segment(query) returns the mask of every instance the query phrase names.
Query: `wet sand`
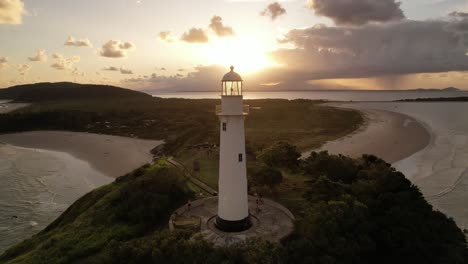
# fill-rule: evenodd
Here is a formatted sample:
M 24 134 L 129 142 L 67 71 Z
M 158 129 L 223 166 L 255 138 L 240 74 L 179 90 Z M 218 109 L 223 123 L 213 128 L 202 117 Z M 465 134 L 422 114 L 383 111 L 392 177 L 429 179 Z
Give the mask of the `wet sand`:
M 355 132 L 340 139 L 326 143 L 321 148 L 315 151 L 326 150 L 334 154 L 341 154 L 353 157 L 359 157 L 365 154 L 373 154 L 383 159 L 389 163 L 394 163 L 406 158 L 423 149 L 430 143 L 431 135 L 422 123 L 411 117 L 406 115 L 383 110 L 367 109 L 361 107 L 357 104 L 340 104 L 336 103 L 331 106 L 355 109 L 361 111 L 365 116 L 365 124 Z
M 23 103 L 1 103 L 0 101 L 0 114 L 2 114 L 10 112 L 27 106 L 31 104 Z
M 150 150 L 163 143 L 163 141 L 147 140 L 105 135 L 59 131 L 35 131 L 31 132 L 26 132 L 0 135 L 0 142 L 26 148 L 41 149 L 68 153 L 81 160 L 88 162 L 93 168 L 109 177 L 119 177 L 151 161 L 152 157 Z

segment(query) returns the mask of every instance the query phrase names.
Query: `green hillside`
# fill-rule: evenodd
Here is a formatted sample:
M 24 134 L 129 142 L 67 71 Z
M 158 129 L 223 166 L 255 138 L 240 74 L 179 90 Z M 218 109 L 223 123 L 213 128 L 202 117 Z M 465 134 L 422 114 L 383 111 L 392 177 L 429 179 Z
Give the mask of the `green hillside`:
M 162 160 L 153 165 L 142 168 L 86 195 L 77 201 L 53 223 L 40 233 L 8 250 L 0 258 L 0 263 L 48 263 L 234 263 L 371 263 L 392 264 L 396 263 L 457 264 L 467 263 L 468 251 L 464 235 L 454 222 L 441 213 L 433 210 L 416 187 L 412 185 L 404 176 L 376 157 L 366 156 L 355 160 L 341 156 L 334 156 L 324 153 L 313 153 L 306 160 L 297 162 L 293 175 L 285 178 L 281 184 L 276 195 L 279 200 L 289 192 L 302 193 L 296 203 L 301 205 L 299 210 L 294 210 L 297 220 L 294 234 L 277 245 L 261 240 L 254 240 L 226 248 L 216 248 L 199 237 L 193 237 L 190 231 L 167 231 L 167 221 L 172 211 L 186 202 L 192 195 L 179 171 Z M 304 179 L 301 184 L 291 185 L 292 178 Z
M 150 95 L 143 93 L 127 89 L 112 86 L 102 85 L 80 84 L 74 83 L 63 82 L 59 83 L 40 83 L 14 86 L 9 88 L 0 89 L 0 99 L 13 100 L 17 102 L 39 102 L 65 100 L 78 100 L 88 98 L 92 98 L 96 99 L 103 98 L 140 98 L 151 97 Z

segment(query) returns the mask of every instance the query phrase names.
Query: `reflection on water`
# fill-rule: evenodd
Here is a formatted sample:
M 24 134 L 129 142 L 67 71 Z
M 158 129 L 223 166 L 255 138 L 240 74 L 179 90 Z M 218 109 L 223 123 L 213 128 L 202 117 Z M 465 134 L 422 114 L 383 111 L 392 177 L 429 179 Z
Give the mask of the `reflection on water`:
M 70 205 L 78 198 L 93 189 L 113 180 L 94 170 L 86 163 L 64 153 L 20 148 L 0 144 L 0 254 L 9 247 L 31 236 L 44 228 L 60 215 Z
M 247 90 L 244 94 L 244 99 L 258 99 L 273 98 L 290 99 L 288 100 L 297 99 L 328 100 L 337 101 L 392 101 L 404 99 L 429 98 L 448 97 L 457 97 L 468 96 L 468 91 L 459 92 L 441 91 L 360 91 L 279 91 L 257 92 L 249 92 L 246 86 Z M 177 92 L 175 93 L 162 93 L 154 94 L 154 96 L 165 98 L 169 98 L 208 99 L 220 99 L 220 92 Z

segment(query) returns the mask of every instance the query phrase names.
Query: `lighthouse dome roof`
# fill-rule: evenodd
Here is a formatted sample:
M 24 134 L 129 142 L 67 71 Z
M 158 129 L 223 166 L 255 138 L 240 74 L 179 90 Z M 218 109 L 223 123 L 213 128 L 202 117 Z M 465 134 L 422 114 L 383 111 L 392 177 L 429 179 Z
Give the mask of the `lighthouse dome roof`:
M 232 66 L 230 67 L 231 71 L 225 74 L 222 80 L 223 82 L 228 81 L 242 81 L 242 79 L 241 77 L 238 73 L 234 72 L 234 67 Z

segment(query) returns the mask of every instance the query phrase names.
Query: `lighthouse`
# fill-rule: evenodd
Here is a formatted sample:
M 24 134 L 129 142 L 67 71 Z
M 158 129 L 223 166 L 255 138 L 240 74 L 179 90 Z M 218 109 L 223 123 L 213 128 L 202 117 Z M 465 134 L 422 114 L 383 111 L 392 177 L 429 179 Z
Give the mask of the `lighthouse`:
M 249 107 L 243 104 L 243 81 L 240 75 L 233 71 L 235 67 L 231 66 L 231 71 L 224 75 L 221 84 L 221 105 L 216 106 L 216 112 L 220 121 L 220 144 L 219 167 L 218 198 L 218 213 L 216 219 L 215 226 L 220 230 L 226 232 L 240 232 L 248 229 L 251 225 L 249 217 L 247 183 L 244 120 L 249 112 Z

